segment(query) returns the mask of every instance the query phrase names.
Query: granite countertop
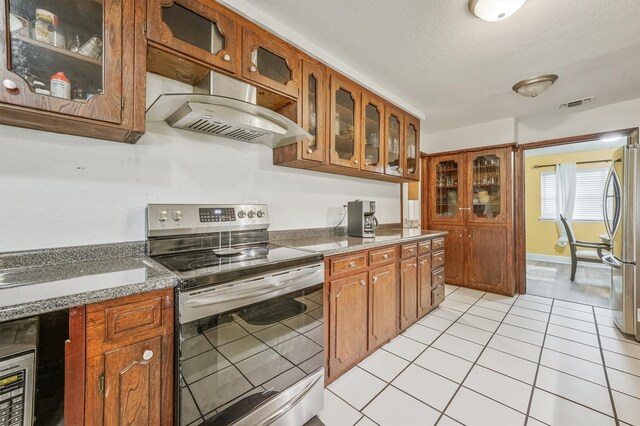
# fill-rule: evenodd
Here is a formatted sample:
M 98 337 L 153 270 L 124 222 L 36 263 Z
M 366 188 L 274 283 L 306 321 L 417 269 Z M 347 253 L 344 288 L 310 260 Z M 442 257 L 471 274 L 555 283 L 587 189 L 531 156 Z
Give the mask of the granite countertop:
M 324 253 L 325 256 L 341 254 L 383 246 L 419 240 L 438 238 L 447 235 L 448 231 L 443 231 L 397 228 L 376 230 L 376 238 L 365 238 L 351 237 L 346 235 L 332 236 L 317 236 L 302 238 L 293 238 L 274 241 L 277 245 Z
M 177 284 L 178 278 L 170 272 L 150 258 L 143 256 L 134 256 L 108 259 L 100 259 L 68 263 L 6 269 L 0 269 L 0 322 L 121 297 L 144 292 L 173 287 Z

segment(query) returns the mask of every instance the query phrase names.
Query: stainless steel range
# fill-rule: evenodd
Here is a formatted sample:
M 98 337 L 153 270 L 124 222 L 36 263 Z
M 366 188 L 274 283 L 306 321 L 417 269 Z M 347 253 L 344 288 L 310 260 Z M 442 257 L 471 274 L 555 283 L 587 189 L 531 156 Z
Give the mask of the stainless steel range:
M 266 205 L 177 205 L 153 204 L 148 206 L 147 232 L 150 255 L 182 279 L 177 291 L 176 342 L 177 375 L 181 379 L 176 386 L 176 424 L 185 425 L 269 424 L 280 425 L 301 425 L 320 412 L 323 406 L 324 373 L 323 366 L 323 294 L 324 268 L 322 254 L 272 245 L 268 241 L 269 213 Z

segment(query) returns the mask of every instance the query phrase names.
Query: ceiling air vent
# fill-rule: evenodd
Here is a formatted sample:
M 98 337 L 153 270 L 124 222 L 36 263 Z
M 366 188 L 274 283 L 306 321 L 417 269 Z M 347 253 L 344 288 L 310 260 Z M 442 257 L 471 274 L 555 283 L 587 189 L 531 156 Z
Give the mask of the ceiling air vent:
M 561 104 L 558 106 L 560 109 L 577 107 L 585 105 L 592 103 L 595 97 L 596 96 L 591 96 L 589 97 L 588 97 L 576 100 Z

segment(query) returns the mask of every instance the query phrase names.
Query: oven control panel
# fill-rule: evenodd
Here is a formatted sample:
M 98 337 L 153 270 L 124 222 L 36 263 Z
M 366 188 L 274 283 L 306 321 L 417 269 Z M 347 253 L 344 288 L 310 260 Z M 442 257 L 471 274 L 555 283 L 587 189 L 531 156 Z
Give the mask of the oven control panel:
M 261 204 L 211 205 L 175 204 L 148 204 L 147 209 L 147 237 L 159 236 L 193 234 L 243 230 L 267 229 L 269 225 L 269 217 L 267 205 Z

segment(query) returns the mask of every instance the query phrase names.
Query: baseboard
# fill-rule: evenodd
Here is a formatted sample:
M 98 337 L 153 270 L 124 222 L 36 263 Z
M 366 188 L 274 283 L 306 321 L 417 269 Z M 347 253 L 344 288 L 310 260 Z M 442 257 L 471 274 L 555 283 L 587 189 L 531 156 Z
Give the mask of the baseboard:
M 548 255 L 544 254 L 530 253 L 526 253 L 526 260 L 537 261 L 544 261 L 554 263 L 564 264 L 571 265 L 571 258 L 567 256 Z M 579 262 L 579 267 L 607 268 L 606 269 L 610 268 L 607 265 L 603 264 L 584 262 Z

